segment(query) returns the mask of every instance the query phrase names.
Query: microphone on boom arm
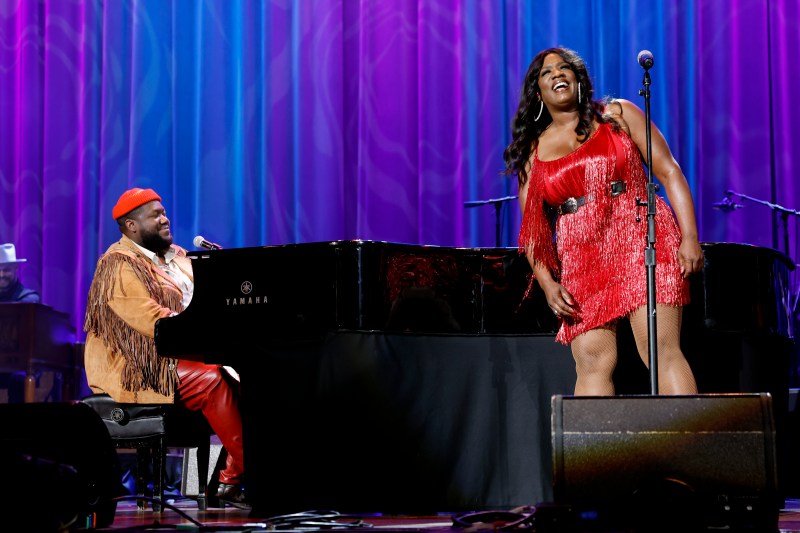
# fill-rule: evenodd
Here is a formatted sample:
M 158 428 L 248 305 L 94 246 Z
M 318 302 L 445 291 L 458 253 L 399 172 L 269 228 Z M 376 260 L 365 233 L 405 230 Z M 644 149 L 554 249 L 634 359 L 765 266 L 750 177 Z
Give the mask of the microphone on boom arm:
M 725 191 L 725 197 L 720 201 L 712 204 L 712 208 L 717 209 L 726 213 L 729 213 L 733 211 L 744 207 L 745 206 L 732 200 L 732 195 L 733 195 L 732 191 Z

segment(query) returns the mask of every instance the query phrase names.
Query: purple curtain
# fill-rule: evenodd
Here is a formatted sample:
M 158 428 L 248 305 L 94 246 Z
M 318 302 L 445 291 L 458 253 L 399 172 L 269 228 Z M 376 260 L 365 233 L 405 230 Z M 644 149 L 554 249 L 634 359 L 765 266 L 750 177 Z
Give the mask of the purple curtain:
M 350 239 L 363 239 L 449 246 L 495 246 L 495 211 L 491 205 L 465 209 L 464 202 L 516 195 L 516 182 L 503 175 L 502 155 L 526 66 L 539 49 L 558 44 L 574 48 L 587 59 L 598 93 L 627 98 L 643 106 L 637 52 L 645 48 L 654 52 L 652 117 L 667 138 L 694 191 L 701 239 L 784 248 L 769 206 L 734 197 L 746 207 L 727 214 L 712 208 L 727 189 L 792 209 L 800 209 L 798 181 L 800 142 L 792 127 L 792 93 L 799 83 L 794 51 L 800 49 L 800 0 L 710 0 L 689 2 L 617 0 L 511 0 L 487 2 L 460 0 L 275 0 L 271 1 L 189 0 L 1 0 L 0 19 L 0 242 L 13 242 L 28 261 L 21 273 L 24 283 L 41 291 L 46 304 L 70 313 L 80 327 L 96 257 L 120 235 L 109 213 L 119 194 L 128 187 L 154 187 L 163 197 L 178 243 L 188 246 L 197 233 L 229 247 Z M 510 201 L 501 210 L 501 246 L 515 245 L 520 210 Z M 797 216 L 788 216 L 790 255 L 797 256 Z

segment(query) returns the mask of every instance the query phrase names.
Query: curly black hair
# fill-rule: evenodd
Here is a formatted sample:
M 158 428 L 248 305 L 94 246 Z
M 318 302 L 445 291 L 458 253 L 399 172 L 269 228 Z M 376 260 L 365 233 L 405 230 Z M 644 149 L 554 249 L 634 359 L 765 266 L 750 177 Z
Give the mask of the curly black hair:
M 512 141 L 506 148 L 503 155 L 506 166 L 505 174 L 516 174 L 520 186 L 524 185 L 528 178 L 525 168 L 534 145 L 542 133 L 553 121 L 545 105 L 538 120 L 534 120 L 540 109 L 540 91 L 538 83 L 539 75 L 546 56 L 550 54 L 557 54 L 572 67 L 584 95 L 578 103 L 579 122 L 575 130 L 581 143 L 587 140 L 591 134 L 593 119 L 603 123 L 609 121 L 603 114 L 605 103 L 593 99 L 593 85 L 583 59 L 573 50 L 561 47 L 544 49 L 534 57 L 527 71 L 521 92 L 519 105 L 512 122 Z

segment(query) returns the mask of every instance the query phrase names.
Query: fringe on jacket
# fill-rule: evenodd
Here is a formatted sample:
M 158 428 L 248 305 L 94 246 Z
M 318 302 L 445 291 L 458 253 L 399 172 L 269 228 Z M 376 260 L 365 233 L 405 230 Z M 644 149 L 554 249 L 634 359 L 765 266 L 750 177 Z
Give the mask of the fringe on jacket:
M 153 338 L 142 334 L 131 327 L 112 310 L 109 304 L 124 265 L 130 266 L 136 277 L 146 288 L 151 297 L 161 305 L 180 312 L 182 308 L 179 294 L 172 291 L 165 291 L 159 282 L 159 275 L 154 271 L 155 267 L 124 248 L 109 251 L 99 262 L 89 293 L 84 330 L 102 339 L 109 349 L 109 354 L 118 355 L 124 359 L 121 384 L 123 389 L 133 392 L 149 389 L 164 395 L 173 395 L 177 379 L 177 366 L 174 359 L 158 356 Z M 125 296 L 124 288 L 120 289 Z

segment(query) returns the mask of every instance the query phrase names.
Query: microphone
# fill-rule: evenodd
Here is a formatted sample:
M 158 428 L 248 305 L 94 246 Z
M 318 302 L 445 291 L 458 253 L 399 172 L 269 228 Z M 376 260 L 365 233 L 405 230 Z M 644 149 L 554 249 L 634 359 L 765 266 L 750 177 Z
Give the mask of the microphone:
M 732 212 L 733 211 L 744 207 L 744 205 L 735 202 L 727 195 L 722 201 L 713 203 L 712 208 L 720 210 L 726 213 Z
M 193 239 L 193 243 L 195 247 L 199 248 L 203 248 L 209 250 L 220 250 L 223 248 L 219 245 L 205 240 L 200 234 Z
M 641 50 L 638 55 L 637 60 L 640 66 L 646 70 L 649 70 L 654 64 L 654 60 L 652 52 L 648 50 Z

